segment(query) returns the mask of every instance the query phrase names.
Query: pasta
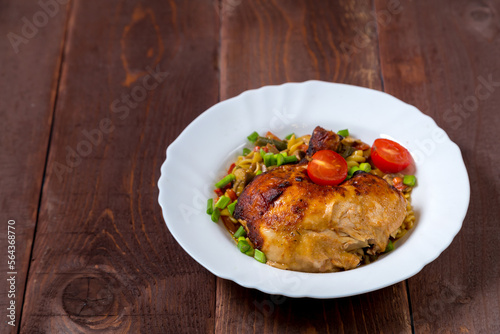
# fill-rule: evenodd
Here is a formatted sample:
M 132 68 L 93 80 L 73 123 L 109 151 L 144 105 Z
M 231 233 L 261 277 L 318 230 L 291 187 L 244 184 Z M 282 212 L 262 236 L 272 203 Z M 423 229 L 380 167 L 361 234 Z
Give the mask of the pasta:
M 366 159 L 364 155 L 362 150 L 356 150 L 350 155 L 346 158 L 346 160 L 348 168 L 350 168 L 354 166 L 359 166 L 360 163 L 366 162 Z

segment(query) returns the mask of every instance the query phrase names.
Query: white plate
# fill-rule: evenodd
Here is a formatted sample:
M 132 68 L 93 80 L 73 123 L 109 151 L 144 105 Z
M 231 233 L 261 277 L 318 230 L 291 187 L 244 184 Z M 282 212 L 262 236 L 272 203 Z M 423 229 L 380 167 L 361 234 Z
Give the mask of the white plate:
M 412 106 L 382 92 L 354 86 L 316 81 L 308 81 L 303 83 L 290 83 L 247 91 L 236 97 L 216 104 L 193 121 L 167 149 L 167 158 L 162 166 L 159 182 L 159 200 L 167 226 L 174 237 L 189 255 L 211 272 L 219 277 L 232 280 L 245 287 L 255 288 L 267 293 L 296 297 L 329 298 L 349 296 L 376 290 L 401 281 L 414 275 L 446 249 L 460 229 L 468 207 L 470 190 L 467 172 L 458 147 L 434 121 Z M 305 273 L 281 270 L 260 263 L 240 253 L 222 223 L 214 224 L 205 212 L 207 199 L 213 196 L 213 186 L 224 174 L 230 163 L 248 142 L 246 136 L 255 131 L 262 134 L 269 130 L 280 136 L 293 132 L 301 135 L 311 133 L 316 125 L 335 131 L 348 128 L 352 135 L 368 143 L 379 137 L 392 138 L 408 148 L 416 161 L 418 185 L 412 193 L 413 205 L 417 215 L 417 224 L 404 238 L 396 243 L 396 249 L 371 264 L 348 271 L 335 273 Z

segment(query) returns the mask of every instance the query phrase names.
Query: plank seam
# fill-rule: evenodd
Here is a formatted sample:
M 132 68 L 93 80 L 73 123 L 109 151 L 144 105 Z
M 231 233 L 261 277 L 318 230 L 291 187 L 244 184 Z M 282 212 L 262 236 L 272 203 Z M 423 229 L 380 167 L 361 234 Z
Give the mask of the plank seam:
M 415 334 L 414 320 L 413 317 L 412 306 L 410 294 L 409 285 L 409 279 L 405 280 L 406 292 L 407 292 L 408 304 L 409 309 L 410 319 L 412 334 Z
M 35 223 L 27 270 L 23 296 L 21 307 L 19 314 L 19 324 L 17 334 L 21 333 L 21 329 L 24 309 L 28 284 L 29 284 L 29 277 L 32 259 L 36 237 L 39 218 L 42 201 L 43 192 L 46 176 L 51 144 L 53 133 L 55 118 L 55 116 L 61 80 L 63 64 L 64 64 L 66 43 L 73 1 L 70 1 L 66 10 L 66 19 L 64 24 L 63 35 L 60 48 L 59 61 L 57 73 L 57 81 L 54 96 L 52 100 L 52 110 L 50 122 L 50 127 L 47 145 L 45 162 L 44 164 L 42 180 L 39 194 L 39 198 Z

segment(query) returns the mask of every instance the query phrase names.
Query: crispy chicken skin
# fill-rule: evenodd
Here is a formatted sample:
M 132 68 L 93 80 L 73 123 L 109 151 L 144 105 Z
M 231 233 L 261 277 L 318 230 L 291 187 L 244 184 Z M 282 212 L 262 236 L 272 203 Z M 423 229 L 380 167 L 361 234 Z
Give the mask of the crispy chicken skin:
M 337 152 L 341 144 L 341 137 L 334 132 L 326 130 L 318 125 L 313 131 L 309 144 L 307 152 L 307 156 L 311 157 L 315 152 L 322 150 L 332 150 Z
M 280 166 L 258 176 L 247 186 L 238 199 L 234 215 L 248 231 L 248 237 L 256 247 L 266 253 L 268 264 L 284 269 L 308 272 L 328 272 L 351 269 L 357 267 L 361 260 L 360 249 L 367 248 L 369 253 L 374 254 L 385 250 L 389 236 L 396 231 L 403 222 L 406 212 L 406 203 L 401 193 L 379 177 L 366 173 L 360 173 L 338 186 L 323 186 L 312 183 L 307 174 L 307 164 Z

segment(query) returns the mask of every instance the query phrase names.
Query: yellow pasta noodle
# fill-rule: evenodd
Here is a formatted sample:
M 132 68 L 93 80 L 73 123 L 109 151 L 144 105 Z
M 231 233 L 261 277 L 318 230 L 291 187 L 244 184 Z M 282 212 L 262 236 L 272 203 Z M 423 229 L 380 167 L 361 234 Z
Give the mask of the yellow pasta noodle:
M 288 141 L 287 144 L 287 150 L 290 150 L 291 146 L 292 147 L 296 140 L 295 134 L 294 133 Z
M 288 150 L 290 153 L 291 154 L 292 154 L 297 150 L 300 145 L 304 144 L 305 143 L 301 140 L 297 140 Z
M 354 167 L 355 166 L 359 166 L 359 164 L 364 162 L 367 160 L 366 159 L 363 155 L 363 151 L 361 150 L 356 150 L 349 156 L 346 159 L 347 164 L 348 168 Z

